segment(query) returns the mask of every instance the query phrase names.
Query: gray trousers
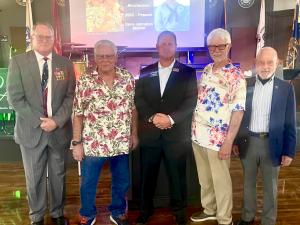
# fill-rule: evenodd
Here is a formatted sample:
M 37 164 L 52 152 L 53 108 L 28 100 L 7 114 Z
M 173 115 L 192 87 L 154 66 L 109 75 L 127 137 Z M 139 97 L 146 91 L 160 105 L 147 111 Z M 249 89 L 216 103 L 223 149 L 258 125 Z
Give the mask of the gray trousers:
M 258 169 L 260 169 L 262 175 L 263 181 L 263 208 L 261 221 L 262 225 L 275 225 L 277 216 L 277 187 L 279 171 L 280 166 L 273 166 L 270 156 L 269 149 L 268 138 L 263 138 L 265 139 L 249 136 L 249 144 L 247 149 L 241 149 L 243 152 L 242 163 L 244 174 L 244 197 L 243 206 L 242 219 L 246 221 L 250 221 L 254 219 L 256 212 L 256 184 Z
M 38 145 L 33 148 L 27 148 L 23 146 L 20 146 L 22 155 L 24 169 L 25 171 L 26 183 L 29 207 L 29 216 L 32 222 L 36 222 L 41 221 L 44 217 L 48 205 L 47 198 L 49 202 L 49 212 L 52 218 L 56 218 L 63 215 L 63 211 L 65 191 L 65 153 L 64 149 L 58 149 L 48 145 L 48 135 L 44 133 Z M 47 177 L 47 164 L 48 166 L 48 180 Z M 48 196 L 47 193 L 47 188 L 48 190 Z

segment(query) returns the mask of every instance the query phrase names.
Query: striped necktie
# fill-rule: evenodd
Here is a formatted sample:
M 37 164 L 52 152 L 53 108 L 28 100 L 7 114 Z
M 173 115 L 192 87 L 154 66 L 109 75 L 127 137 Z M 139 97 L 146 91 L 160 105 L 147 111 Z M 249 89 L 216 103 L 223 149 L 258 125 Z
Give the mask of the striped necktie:
M 42 78 L 41 84 L 43 100 L 43 108 L 44 116 L 48 116 L 47 108 L 47 104 L 48 88 L 47 86 L 49 73 L 48 67 L 48 63 L 47 62 L 48 58 L 47 57 L 43 57 L 44 61 L 45 61 L 43 65 Z

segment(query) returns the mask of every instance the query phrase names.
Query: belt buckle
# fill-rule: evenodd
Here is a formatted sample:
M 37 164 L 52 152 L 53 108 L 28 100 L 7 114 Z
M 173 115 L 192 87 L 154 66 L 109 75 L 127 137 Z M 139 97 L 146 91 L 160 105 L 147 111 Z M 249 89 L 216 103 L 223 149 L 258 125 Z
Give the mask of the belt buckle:
M 259 133 L 259 137 L 262 138 L 266 138 L 267 137 L 267 133 Z

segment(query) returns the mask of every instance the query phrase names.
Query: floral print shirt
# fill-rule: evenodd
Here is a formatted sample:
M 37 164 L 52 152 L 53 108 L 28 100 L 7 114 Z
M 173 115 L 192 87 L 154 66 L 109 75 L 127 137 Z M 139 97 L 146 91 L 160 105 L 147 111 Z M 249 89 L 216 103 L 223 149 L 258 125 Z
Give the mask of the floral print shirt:
M 213 73 L 213 62 L 212 64 L 207 65 L 204 70 L 198 86 L 198 94 L 197 105 L 195 109 L 192 124 L 192 140 L 197 144 L 203 147 L 217 151 L 219 151 L 226 137 L 229 126 L 232 111 L 245 110 L 246 90 L 246 82 L 242 73 L 237 67 L 230 63 L 225 66 L 219 71 Z
M 129 153 L 130 137 L 131 133 L 132 111 L 135 108 L 134 101 L 135 79 L 128 71 L 116 67 L 116 78 L 111 89 L 106 84 L 98 73 L 83 74 L 77 82 L 74 103 L 74 115 L 83 115 L 83 125 L 82 136 L 84 152 L 86 156 L 106 157 L 110 157 Z

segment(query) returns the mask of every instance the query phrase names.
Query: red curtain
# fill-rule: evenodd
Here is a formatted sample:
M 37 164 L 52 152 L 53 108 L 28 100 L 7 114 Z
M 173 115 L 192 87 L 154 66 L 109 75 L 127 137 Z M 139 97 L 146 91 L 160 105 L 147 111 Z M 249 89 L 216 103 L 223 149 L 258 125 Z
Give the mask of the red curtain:
M 52 0 L 52 17 L 54 21 L 53 20 L 54 35 L 55 39 L 54 44 L 54 49 L 57 54 L 62 55 L 62 51 L 61 36 L 61 22 L 59 10 L 59 5 L 57 4 L 57 0 Z

